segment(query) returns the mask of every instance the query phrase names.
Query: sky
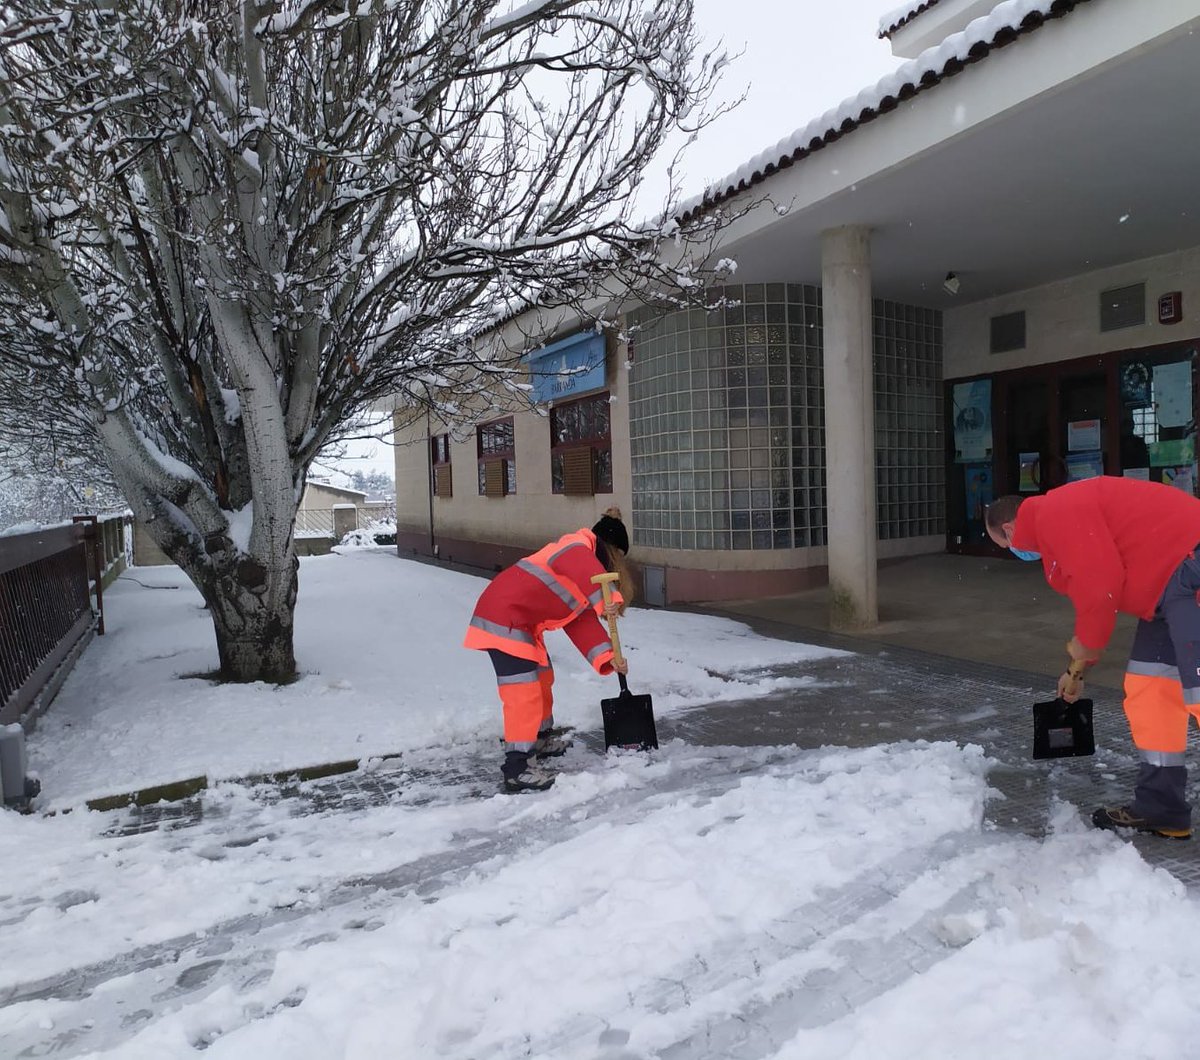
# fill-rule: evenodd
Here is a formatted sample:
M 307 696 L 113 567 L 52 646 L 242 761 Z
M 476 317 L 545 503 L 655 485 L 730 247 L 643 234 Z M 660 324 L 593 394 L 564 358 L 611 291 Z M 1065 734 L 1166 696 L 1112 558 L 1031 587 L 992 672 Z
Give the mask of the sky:
M 721 42 L 734 58 L 718 92 L 728 102 L 745 92 L 746 98 L 735 110 L 712 125 L 686 155 L 684 199 L 700 193 L 706 185 L 731 174 L 746 161 L 895 69 L 903 61 L 892 56 L 888 42 L 877 39 L 879 16 L 897 5 L 891 0 L 696 0 L 696 21 L 701 35 L 710 48 Z M 387 442 L 354 442 L 348 448 L 349 459 L 337 463 L 339 469 L 394 472 L 393 452 Z
M 758 153 L 895 69 L 903 61 L 892 56 L 888 43 L 877 38 L 879 15 L 895 6 L 894 0 L 741 0 L 696 0 L 697 25 L 704 39 L 714 43 L 720 38 L 732 54 L 741 53 L 732 63 L 722 90 L 730 100 L 745 90 L 746 101 L 710 129 L 689 153 L 687 196 L 698 193 L 704 186 L 729 174 Z
M 1007 724 L 994 714 L 1014 690 L 992 688 L 989 708 L 944 706 L 906 715 L 883 685 L 864 709 L 861 687 L 844 679 L 858 657 L 762 636 L 723 617 L 635 607 L 620 623 L 634 691 L 653 696 L 662 745 L 653 753 L 600 751 L 598 698 L 616 693 L 615 681 L 596 677 L 560 631 L 546 637 L 555 665 L 555 719 L 579 727 L 550 791 L 514 797 L 498 794 L 500 711 L 488 658 L 459 645 L 484 579 L 397 557 L 391 548 L 346 549 L 301 561 L 296 627 L 300 679 L 286 687 L 217 685 L 197 678 L 217 665 L 211 619 L 177 567 L 132 567 L 105 592 L 107 635 L 93 639 L 29 740 L 30 763 L 44 785 L 35 814 L 0 813 L 0 1054 L 107 1060 L 417 1060 L 627 1060 L 761 1057 L 765 1060 L 1154 1060 L 1195 1056 L 1200 1033 L 1200 900 L 1175 877 L 1143 860 L 1138 845 L 1094 829 L 1050 787 L 1034 828 L 1010 827 L 1014 767 L 1030 782 L 1041 765 L 999 760 L 999 744 L 965 738 Z M 204 774 L 211 787 L 193 801 L 133 812 L 84 810 L 81 799 Z M 333 785 L 252 785 L 229 778 L 350 757 L 365 767 Z M 822 717 L 840 691 L 844 713 L 871 717 L 863 746 L 816 745 L 803 726 Z M 752 720 L 787 711 L 797 743 L 769 744 Z M 1106 747 L 1101 755 L 1073 768 L 1103 769 L 1118 757 Z

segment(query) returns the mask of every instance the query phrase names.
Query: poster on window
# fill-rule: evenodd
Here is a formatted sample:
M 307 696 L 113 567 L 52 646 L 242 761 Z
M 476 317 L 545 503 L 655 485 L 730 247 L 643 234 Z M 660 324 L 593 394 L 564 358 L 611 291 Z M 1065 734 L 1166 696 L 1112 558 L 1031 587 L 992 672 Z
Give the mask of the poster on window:
M 1151 466 L 1156 467 L 1180 466 L 1193 462 L 1195 457 L 1194 435 L 1181 439 L 1165 440 L 1148 444 Z
M 1040 452 L 1025 452 L 1019 454 L 1019 476 L 1018 493 L 1033 493 L 1039 491 L 1040 469 Z
M 969 465 L 964 469 L 965 479 L 965 493 L 966 517 L 968 522 L 983 523 L 986 508 L 994 498 L 991 466 L 987 464 L 982 465 Z
M 953 389 L 953 420 L 956 463 L 969 463 L 990 459 L 992 452 L 991 399 L 991 379 L 984 379 L 955 385 Z
M 1192 389 L 1190 360 L 1155 366 L 1153 391 L 1158 422 L 1162 428 L 1181 427 L 1187 425 L 1192 419 Z
M 1163 483 L 1176 487 L 1190 494 L 1195 494 L 1196 472 L 1196 464 L 1190 464 L 1185 466 L 1169 467 L 1164 467 L 1162 471 Z
M 1073 453 L 1078 452 L 1088 452 L 1100 449 L 1101 445 L 1101 421 L 1097 419 L 1087 419 L 1068 422 L 1068 451 Z
M 1120 367 L 1120 391 L 1122 404 L 1127 408 L 1146 408 L 1151 402 L 1151 369 L 1142 361 L 1128 361 Z
M 1066 461 L 1068 482 L 1072 482 L 1099 476 L 1103 474 L 1103 461 L 1101 452 L 1097 450 L 1092 452 L 1068 454 Z

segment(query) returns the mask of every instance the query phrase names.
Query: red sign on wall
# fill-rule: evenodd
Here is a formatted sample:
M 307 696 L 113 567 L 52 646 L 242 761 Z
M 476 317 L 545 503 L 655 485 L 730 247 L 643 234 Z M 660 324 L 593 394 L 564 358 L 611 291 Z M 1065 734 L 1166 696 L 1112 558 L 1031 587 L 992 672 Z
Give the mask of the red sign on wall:
M 1158 300 L 1158 320 L 1160 324 L 1174 324 L 1182 321 L 1181 292 L 1176 291 L 1161 295 Z

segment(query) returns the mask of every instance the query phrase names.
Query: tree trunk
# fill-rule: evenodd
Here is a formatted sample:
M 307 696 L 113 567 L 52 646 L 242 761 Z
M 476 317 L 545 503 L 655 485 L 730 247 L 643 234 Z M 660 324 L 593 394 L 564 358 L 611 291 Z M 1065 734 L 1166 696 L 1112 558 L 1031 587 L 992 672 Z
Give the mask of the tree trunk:
M 223 679 L 236 682 L 289 683 L 296 675 L 293 635 L 293 617 L 298 585 L 297 572 L 298 560 L 289 554 L 285 563 L 272 572 L 254 559 L 243 555 L 209 584 L 202 587 L 213 621 L 220 663 L 220 674 Z

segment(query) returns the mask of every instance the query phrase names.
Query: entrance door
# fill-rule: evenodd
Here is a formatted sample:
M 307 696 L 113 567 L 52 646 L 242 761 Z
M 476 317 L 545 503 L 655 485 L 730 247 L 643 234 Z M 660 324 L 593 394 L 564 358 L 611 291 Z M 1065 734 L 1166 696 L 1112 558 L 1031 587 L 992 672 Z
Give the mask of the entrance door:
M 1006 387 L 1006 444 L 1004 458 L 1006 465 L 1002 483 L 1003 492 L 1031 494 L 1044 492 L 1055 484 L 1056 454 L 1051 425 L 1051 381 L 1043 377 L 1026 376 Z
M 1085 374 L 1063 375 L 1058 381 L 1057 393 L 1058 416 L 1057 438 L 1059 458 L 1051 469 L 1049 488 L 1069 482 L 1104 474 L 1106 466 L 1116 465 L 1108 445 L 1109 426 L 1108 422 L 1109 394 L 1106 373 L 1093 371 Z

